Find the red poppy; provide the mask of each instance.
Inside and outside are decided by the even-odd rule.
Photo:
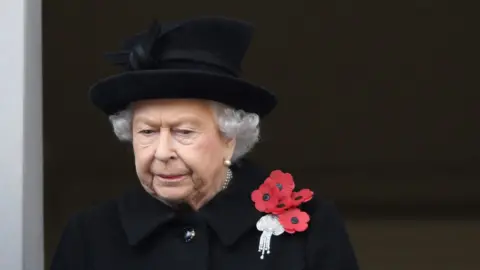
[[[293,201],[291,197],[284,197],[282,198],[281,198],[275,206],[275,207],[271,209],[271,213],[278,215],[286,211],[293,206]]]
[[[288,173],[284,173],[280,170],[274,170],[266,180],[265,183],[273,186],[277,187],[280,192],[280,196],[283,197],[290,197],[292,193],[295,186],[292,175]]]
[[[293,192],[291,199],[292,199],[292,205],[296,207],[305,202],[307,202],[311,200],[313,196],[313,192],[309,189],[303,189],[297,192]]]
[[[297,208],[293,208],[293,209],[283,213],[278,216],[280,224],[283,226],[286,232],[292,234],[296,232],[301,232],[305,231],[308,227],[308,223],[310,219],[309,215],[305,212],[302,211]]]
[[[268,213],[272,211],[278,204],[280,199],[279,192],[277,188],[268,184],[264,183],[256,190],[252,192],[251,197],[252,201],[255,202],[255,207],[258,211]]]

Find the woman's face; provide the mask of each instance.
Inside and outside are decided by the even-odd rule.
[[[225,179],[226,171],[224,161],[231,158],[236,141],[224,138],[219,131],[214,113],[206,101],[198,100],[166,99],[141,101],[134,104],[132,128],[134,154],[137,174],[144,188],[153,195],[170,202],[186,201],[191,204],[197,204],[205,198],[214,194],[220,189]]]

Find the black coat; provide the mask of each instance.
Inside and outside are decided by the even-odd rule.
[[[261,260],[258,248],[261,232],[257,230],[256,223],[263,214],[256,210],[250,196],[251,192],[259,187],[268,175],[250,163],[232,167],[233,177],[230,187],[220,193],[198,212],[186,211],[176,211],[148,195],[141,187],[117,200],[101,205],[77,215],[70,220],[64,232],[52,262],[51,270],[148,270],[159,269],[192,270],[303,270],[358,270],[355,256],[342,220],[332,203],[323,201],[316,197],[302,206],[302,210],[307,212],[311,218],[308,229],[304,232],[298,232],[292,235],[287,233],[271,237],[271,253]],[[186,238],[192,232],[196,232],[194,238]]]

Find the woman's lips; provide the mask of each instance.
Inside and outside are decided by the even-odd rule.
[[[171,182],[182,181],[185,176],[185,174],[175,175],[167,175],[157,174],[156,176],[160,178],[161,180]]]

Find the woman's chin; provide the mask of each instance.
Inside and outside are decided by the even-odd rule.
[[[153,185],[153,190],[156,195],[157,196],[165,201],[176,202],[185,200],[192,191],[191,187],[189,186],[169,186],[157,185]]]

